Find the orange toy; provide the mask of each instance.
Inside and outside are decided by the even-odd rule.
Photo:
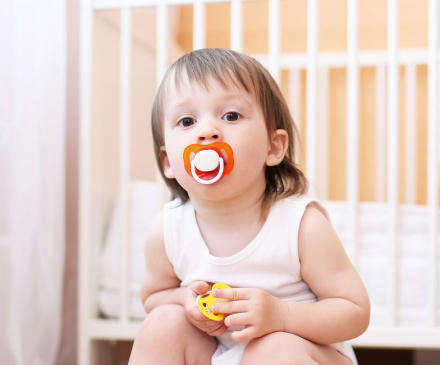
[[[212,288],[212,290],[205,294],[199,295],[196,300],[197,305],[201,312],[208,318],[217,321],[221,321],[224,317],[223,313],[214,314],[211,309],[215,302],[225,302],[229,301],[228,299],[214,298],[210,293],[216,289],[230,289],[231,287],[225,284],[217,283]]]

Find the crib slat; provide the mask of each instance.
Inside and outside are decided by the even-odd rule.
[[[405,143],[405,162],[406,174],[405,179],[406,185],[405,202],[408,204],[416,204],[416,181],[417,173],[416,168],[417,156],[416,152],[417,138],[416,119],[417,97],[417,69],[416,65],[407,65],[405,68],[405,77],[406,81],[405,88],[405,92],[406,130],[405,134],[406,138]]]
[[[347,52],[319,52],[318,57],[317,64],[319,68],[347,68]],[[385,51],[359,51],[358,56],[358,63],[359,67],[377,67],[386,66],[388,62],[388,52],[384,50]],[[400,65],[427,65],[428,59],[428,54],[427,50],[421,49],[399,49],[398,61]],[[280,69],[289,69],[293,68],[306,69],[308,65],[308,57],[307,53],[280,53]],[[269,63],[267,54],[249,54],[253,57],[257,58],[263,65],[268,66]]]
[[[121,267],[120,276],[120,316],[119,318],[121,322],[127,322],[129,315],[129,287],[130,249],[129,224],[130,220],[129,213],[129,204],[130,200],[129,191],[130,167],[130,102],[131,98],[130,85],[131,41],[131,12],[130,8],[121,8],[121,44],[120,57],[121,61],[120,78],[120,149],[119,153],[120,161],[120,172],[119,176],[121,196],[121,252],[120,263]]]
[[[289,69],[289,105],[291,109],[292,116],[297,127],[299,132],[301,132],[300,129],[301,102],[301,71],[298,69]]]
[[[307,115],[307,123],[306,127],[307,131],[306,142],[306,172],[310,185],[310,193],[313,197],[316,193],[317,171],[316,159],[317,155],[317,145],[316,132],[318,100],[317,99],[317,75],[318,57],[319,17],[319,7],[318,0],[308,0],[307,21],[307,99],[306,103]]]
[[[165,74],[167,69],[168,59],[168,7],[162,4],[157,7],[156,33],[156,46],[157,50],[156,53],[156,84],[158,88]]]
[[[269,71],[274,79],[278,84],[280,81],[280,67],[279,63],[280,45],[281,36],[280,35],[280,0],[269,0]]]
[[[438,256],[437,235],[438,231],[437,222],[439,209],[438,206],[439,202],[438,155],[438,135],[439,129],[438,106],[439,94],[438,49],[439,45],[438,36],[438,0],[430,0],[428,10],[428,41],[429,53],[428,76],[428,191],[429,227],[430,265],[430,281],[429,286],[430,300],[430,321],[432,326],[435,327],[438,321],[438,263]]]
[[[93,11],[88,0],[81,0],[80,31],[80,74],[79,137],[80,148],[79,163],[79,234],[78,267],[78,283],[79,287],[78,294],[78,364],[84,365],[89,363],[91,355],[91,343],[88,331],[89,323],[94,313],[93,306],[96,290],[91,280],[94,276],[92,266],[93,261],[91,255],[96,251],[90,246],[99,244],[91,239],[91,227],[92,223],[91,208],[91,123],[92,79]]]
[[[156,86],[158,89],[167,70],[168,66],[169,50],[168,46],[169,42],[168,25],[168,6],[163,4],[162,4],[157,7],[156,22]],[[169,191],[165,183],[157,166],[156,167],[156,182],[160,185],[161,199],[164,204],[169,200]]]
[[[350,215],[350,237],[349,241],[352,245],[351,250],[351,258],[356,268],[358,265],[358,219],[359,197],[359,79],[358,56],[358,0],[348,1],[347,22],[348,26],[347,33],[348,56],[347,63],[347,165],[348,169],[347,174],[347,191]]]
[[[298,69],[289,69],[289,105],[293,119],[298,131],[299,135],[301,135],[301,123],[300,119],[301,111],[301,71]],[[300,159],[299,160],[300,151],[299,146],[296,140],[294,143],[295,149],[295,163],[299,165]]]
[[[376,202],[385,202],[386,184],[386,162],[384,158],[386,154],[386,70],[384,66],[378,66],[376,69],[376,89],[375,93],[376,97],[376,135],[375,139],[376,143],[375,147],[376,151]]]
[[[318,189],[319,199],[328,200],[328,174],[329,160],[328,156],[329,134],[329,69],[325,68],[320,68],[318,74],[318,92],[319,96],[318,99],[319,106],[318,115],[318,125],[317,132],[319,143],[317,149],[319,154],[317,165],[319,166],[316,187]]]
[[[399,75],[398,52],[399,37],[398,30],[398,0],[388,0],[388,95],[387,102],[388,120],[387,173],[387,197],[389,208],[389,213],[390,255],[390,286],[389,290],[390,318],[391,326],[397,326],[397,312],[398,264],[397,257],[398,253],[397,240],[397,223],[399,183],[398,176],[398,166],[399,162],[398,153],[399,119]]]
[[[204,48],[206,43],[206,23],[205,4],[199,0],[198,2],[194,2],[193,9],[193,49],[195,50]]]
[[[230,38],[231,49],[242,53],[243,45],[243,11],[242,0],[231,0],[231,27],[230,34],[231,40]]]

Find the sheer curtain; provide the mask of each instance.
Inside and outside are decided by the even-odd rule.
[[[65,1],[53,0],[16,0],[0,2],[0,353],[1,363],[11,365],[54,365],[60,340],[62,283],[64,260],[64,210],[65,102],[66,72]]]

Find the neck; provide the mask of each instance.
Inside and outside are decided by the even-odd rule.
[[[263,196],[265,188],[265,184],[257,184],[246,194],[242,194],[228,199],[220,200],[210,200],[200,199],[199,197],[191,196],[190,197],[195,209],[198,222],[221,229],[232,229],[235,227],[242,227],[257,223],[259,225],[263,224],[268,212],[262,212],[262,206]]]

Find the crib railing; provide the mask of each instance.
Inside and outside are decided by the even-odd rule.
[[[429,0],[428,49],[399,50],[398,13],[398,0],[388,0],[388,49],[384,51],[359,51],[358,1],[348,0],[347,52],[319,53],[319,0],[308,0],[307,54],[282,54],[280,50],[280,0],[269,0],[269,46],[267,55],[255,55],[269,70],[276,80],[280,80],[281,70],[290,70],[291,103],[298,120],[301,94],[300,70],[307,70],[306,110],[307,114],[306,133],[306,171],[312,187],[312,194],[319,194],[320,198],[326,199],[326,191],[319,187],[318,181],[326,176],[325,150],[318,145],[327,142],[320,137],[319,130],[325,129],[328,112],[328,73],[330,68],[347,68],[347,197],[350,207],[350,223],[351,231],[349,253],[356,266],[358,262],[359,156],[359,67],[376,67],[377,159],[387,155],[387,170],[383,163],[377,163],[377,201],[384,201],[386,197],[390,213],[389,239],[392,244],[389,273],[392,285],[389,291],[390,321],[383,330],[372,330],[352,342],[357,346],[440,347],[440,330],[438,324],[438,309],[439,287],[437,225],[439,194],[438,168],[439,164],[439,119],[438,114],[439,86],[438,0]],[[129,223],[128,192],[130,157],[130,128],[131,10],[136,7],[157,7],[156,47],[157,85],[161,81],[169,64],[168,46],[168,6],[192,4],[194,13],[193,49],[204,48],[206,41],[205,4],[224,1],[217,0],[81,0],[80,149],[79,328],[79,364],[89,364],[92,354],[92,341],[102,339],[132,339],[139,325],[129,319]],[[100,9],[120,9],[120,82],[119,181],[122,198],[121,221],[122,235],[121,268],[119,302],[119,318],[115,320],[99,319],[96,298],[97,283],[95,271],[102,239],[93,226],[90,155],[91,151],[90,133],[92,100],[93,12]],[[399,68],[405,66],[407,135],[414,134],[416,101],[415,90],[417,65],[428,65],[428,190],[430,255],[429,298],[430,328],[425,330],[403,330],[397,326],[398,251],[397,242],[399,155]],[[238,51],[243,49],[243,0],[231,0],[231,48]],[[414,202],[415,180],[415,139],[408,139],[406,147],[407,179],[407,202]],[[317,105],[323,106],[324,112],[319,113]]]

